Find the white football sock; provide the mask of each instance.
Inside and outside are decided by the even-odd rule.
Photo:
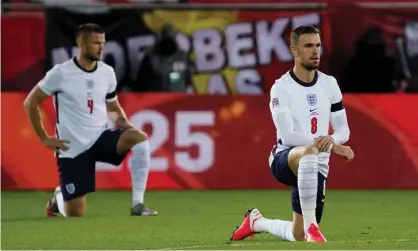
[[[56,192],[55,199],[57,203],[60,214],[64,216],[65,218],[66,216],[64,202],[62,193],[60,190]]]
[[[293,223],[289,221],[284,221],[276,219],[276,220],[267,219],[263,217],[255,221],[253,227],[255,232],[266,232],[271,234],[283,240],[291,241],[295,241],[295,239],[293,235],[292,230]]]
[[[316,219],[316,203],[317,197],[318,175],[318,156],[313,154],[304,156],[300,159],[298,171],[298,188],[300,200],[301,207],[304,221],[304,226],[305,234],[309,227],[312,223],[318,226]]]
[[[132,189],[133,193],[133,201],[132,199],[133,206],[144,202],[144,195],[146,188],[147,181],[149,172],[150,158],[150,150],[149,141],[147,140],[142,142],[141,142],[132,147],[131,166]]]

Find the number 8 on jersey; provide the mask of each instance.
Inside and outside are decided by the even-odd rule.
[[[317,130],[318,130],[317,123],[318,122],[316,117],[313,117],[311,120],[311,132],[312,134],[316,134]]]

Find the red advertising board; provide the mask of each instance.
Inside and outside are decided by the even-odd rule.
[[[152,163],[148,189],[277,189],[284,188],[269,174],[268,157],[275,140],[275,132],[268,107],[268,95],[252,96],[160,94],[120,94],[120,100],[129,117],[136,127],[147,132],[150,138],[152,154]],[[354,149],[356,156],[354,162],[348,164],[336,156],[331,157],[331,168],[328,186],[331,189],[379,189],[418,188],[418,114],[416,110],[417,95],[345,95],[345,101],[351,132],[351,139],[347,144]],[[25,93],[2,93],[2,190],[25,189],[50,189],[58,184],[57,170],[53,154],[50,150],[43,148],[31,129],[22,106]],[[97,164],[97,189],[130,189],[129,157],[118,167],[101,163]],[[49,101],[42,108],[45,127],[52,134],[55,121],[54,112]]]

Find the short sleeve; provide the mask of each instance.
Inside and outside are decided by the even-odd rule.
[[[57,65],[54,66],[54,67],[47,72],[45,76],[38,84],[38,85],[43,92],[49,96],[50,96],[55,93],[60,91],[60,89],[62,78],[61,74]]]
[[[109,88],[108,92],[106,96],[106,101],[110,102],[116,100],[117,97],[116,92],[117,86],[117,82],[116,75],[113,69],[111,69],[110,72],[109,76],[108,74],[109,82]]]
[[[272,115],[274,115],[283,111],[287,110],[289,106],[289,96],[285,88],[282,86],[280,82],[276,82],[272,87],[270,93],[270,108]]]
[[[339,111],[344,109],[343,103],[342,99],[343,99],[341,91],[336,79],[334,77],[330,77],[330,84],[329,86],[330,90],[331,108],[331,112],[334,112]]]
[[[342,94],[339,86],[336,79],[334,77],[330,77],[330,85],[329,85],[331,96],[331,103],[334,104],[342,100]]]

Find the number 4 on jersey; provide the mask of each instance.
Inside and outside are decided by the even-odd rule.
[[[87,100],[87,105],[90,111],[90,115],[93,111],[94,105],[94,101],[92,99],[88,99],[90,100]]]

